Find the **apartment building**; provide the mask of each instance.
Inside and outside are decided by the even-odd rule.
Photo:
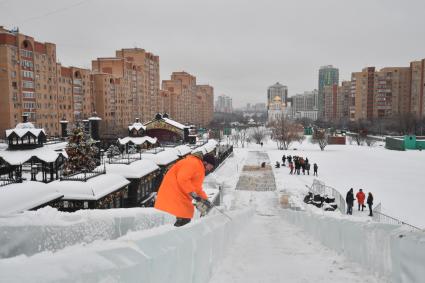
[[[144,122],[151,120],[158,111],[157,107],[158,105],[158,97],[160,89],[159,56],[157,56],[140,48],[134,48],[130,49],[123,49],[116,51],[116,58],[123,58],[132,64],[131,90],[133,99],[133,118],[139,117]]]
[[[135,66],[123,58],[109,57],[111,58],[98,58],[92,61],[94,96],[95,94],[96,108],[98,115],[104,119],[104,126],[106,131],[113,133],[116,129],[125,128],[135,120],[136,116],[141,115],[140,109],[140,105],[134,105],[139,101],[135,101],[135,92],[132,87],[136,81],[133,74],[138,69],[132,68]]]
[[[410,63],[410,76],[411,80],[410,93],[409,101],[410,99],[410,111],[415,117],[420,119],[424,118],[425,108],[424,90],[425,86],[425,59],[423,59],[418,61],[414,61]]]
[[[350,116],[350,112],[351,92],[351,81],[343,81],[339,87],[338,86],[337,95],[336,115],[336,119],[340,121],[348,121]]]
[[[93,93],[93,88],[91,74],[91,70],[74,67],[63,67],[58,62],[57,67],[58,86],[57,93],[58,97],[57,104],[58,118],[66,120],[70,123],[74,123],[80,120],[86,119],[92,115],[96,111],[95,106],[95,101]]]
[[[173,119],[183,123],[192,124],[200,126],[207,126],[211,121],[213,116],[214,94],[213,86],[205,85],[196,85],[196,77],[186,72],[173,72],[170,80],[163,80],[158,102],[158,109],[162,112],[167,112]]]
[[[330,65],[326,65],[328,66],[324,66],[320,67],[319,71],[318,82],[318,112],[319,110],[318,116],[322,118],[325,114],[325,99],[324,88],[325,86],[329,86],[338,85],[339,83],[339,69]]]
[[[49,135],[58,135],[60,130],[59,123],[59,117],[57,109],[57,94],[58,82],[56,60],[56,46],[52,43],[42,43],[37,41],[32,37],[24,35],[16,31],[10,31],[0,26],[0,135],[3,135],[5,129],[11,128],[21,121],[21,116],[24,114],[28,115],[29,121],[40,127],[44,128]]]

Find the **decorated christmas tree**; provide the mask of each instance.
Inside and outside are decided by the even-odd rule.
[[[95,147],[95,141],[85,134],[82,128],[76,127],[73,131],[72,135],[69,137],[68,144],[66,148],[68,159],[64,166],[63,174],[66,176],[72,174],[85,171],[87,172],[93,170],[96,166],[96,162],[95,157],[97,153],[97,147]]]

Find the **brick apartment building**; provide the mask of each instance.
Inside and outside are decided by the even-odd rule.
[[[59,134],[59,130],[58,95],[58,77],[56,57],[56,48],[55,44],[49,43],[42,43],[29,36],[7,30],[0,26],[0,132],[3,137],[4,130],[15,126],[20,121],[23,114],[27,114],[30,120],[40,127],[42,127],[49,133],[54,135]]]
[[[162,80],[162,89],[159,96],[158,103],[159,112],[167,112],[174,119],[183,123],[193,124],[199,126],[207,126],[212,119],[213,114],[214,92],[213,87],[206,85],[196,85],[196,77],[186,72],[173,72],[170,80]]]
[[[184,72],[172,73],[171,80],[162,82],[163,90],[160,90],[159,57],[140,48],[124,49],[118,50],[115,57],[101,58],[92,61],[92,70],[73,67],[66,67],[57,62],[55,44],[38,42],[34,38],[15,31],[10,31],[0,26],[0,138],[4,135],[5,129],[12,128],[21,121],[21,115],[27,114],[31,122],[44,129],[51,136],[58,136],[60,132],[60,120],[65,119],[72,124],[89,117],[95,112],[102,118],[102,127],[105,133],[116,134],[126,131],[128,125],[138,118],[143,122],[151,120],[157,112],[168,112],[172,118],[183,123],[188,123],[205,126],[212,120],[213,110],[213,87],[206,85],[196,85],[196,77]]]

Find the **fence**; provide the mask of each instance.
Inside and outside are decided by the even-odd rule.
[[[335,198],[335,202],[338,206],[339,210],[344,214],[346,213],[346,204],[345,199],[334,187],[326,186],[324,182],[316,179],[315,178],[311,187],[306,186],[315,194],[318,194],[332,196]],[[388,215],[381,212],[382,206],[380,202],[373,210],[373,220],[380,223],[390,224],[397,225],[404,225],[419,231],[421,230],[420,228]]]
[[[415,230],[421,230],[420,228],[405,222],[396,218],[390,216],[381,212],[381,209],[382,207],[380,202],[374,209],[373,207],[373,217],[372,217],[374,221],[381,223],[396,225],[404,225],[414,229]]]
[[[326,186],[325,183],[315,178],[311,187],[308,187],[313,194],[317,194],[331,196],[335,198],[335,202],[338,206],[338,209],[344,214],[346,210],[346,205],[344,197],[334,188],[329,186]]]

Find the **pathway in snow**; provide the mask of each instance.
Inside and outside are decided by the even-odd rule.
[[[378,278],[368,275],[366,271],[356,264],[348,261],[309,237],[303,231],[284,220],[282,216],[285,210],[279,207],[277,191],[258,191],[253,187],[243,190],[234,191],[234,207],[240,207],[248,205],[256,207],[256,213],[248,226],[242,230],[220,265],[214,271],[210,283],[263,282],[361,282],[380,282]],[[246,164],[255,165],[260,157],[264,158],[263,154],[253,152],[248,154]],[[242,175],[260,179],[265,177],[257,172],[246,170]],[[238,186],[247,184],[238,182]]]
[[[236,190],[261,191],[272,191],[276,190],[276,187],[274,177],[271,166],[269,165],[270,161],[268,156],[266,153],[257,151],[248,152],[247,160],[243,168],[236,187]],[[267,165],[263,167],[261,165],[263,162]]]

